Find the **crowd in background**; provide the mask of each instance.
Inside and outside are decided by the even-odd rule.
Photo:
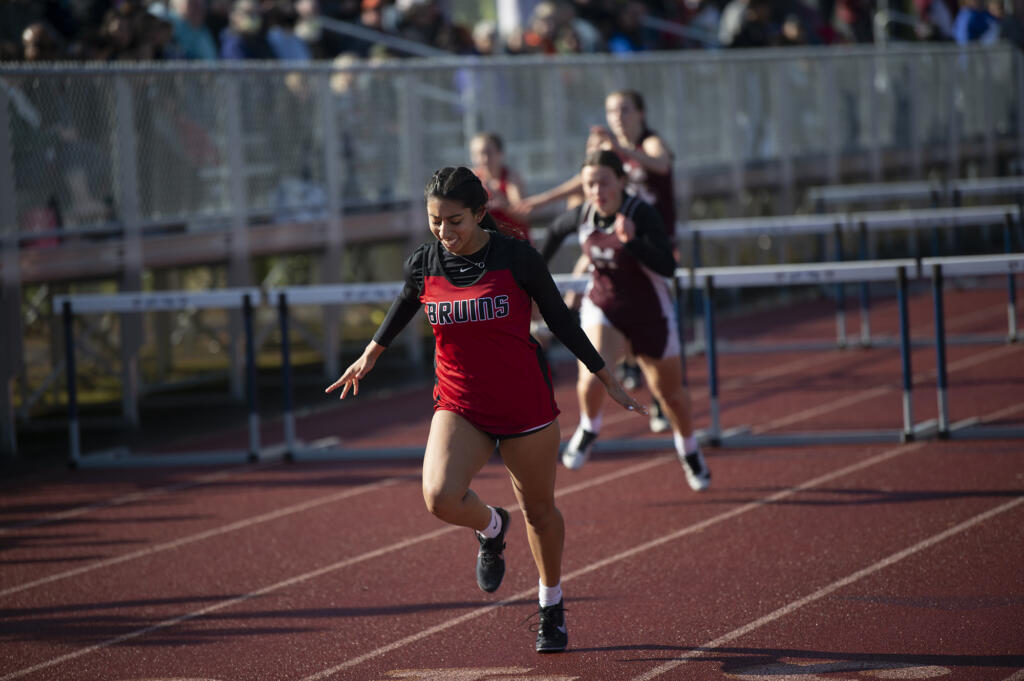
[[[515,30],[499,32],[497,22],[484,19],[469,27],[455,21],[449,0],[7,0],[0,4],[0,61],[215,59],[331,59],[343,54],[366,58],[409,55],[393,41],[374,39],[374,35],[392,36],[450,53],[467,55],[620,52],[727,47],[753,47],[875,42],[883,24],[886,40],[945,41],[991,43],[1002,39],[1022,46],[1024,0],[890,0],[883,5],[875,0],[539,0]],[[336,30],[338,21],[378,32],[356,37]]]

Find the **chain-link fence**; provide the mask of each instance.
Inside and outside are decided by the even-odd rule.
[[[875,154],[898,149],[916,156],[918,170],[936,158],[954,165],[964,144],[1019,143],[1020,61],[1012,48],[973,50],[923,48],[885,51],[847,48],[739,53],[670,53],[623,60],[610,57],[410,62],[342,67],[269,64],[209,67],[179,64],[66,67],[0,65],[0,103],[6,111],[7,152],[0,156],[15,184],[0,190],[13,201],[13,221],[0,225],[3,233],[110,226],[135,218],[143,228],[177,222],[206,227],[241,211],[247,217],[322,219],[329,209],[327,193],[336,186],[342,211],[416,199],[426,173],[440,165],[467,162],[467,138],[481,129],[496,130],[506,139],[509,163],[523,173],[532,189],[540,190],[571,175],[580,159],[589,125],[603,122],[603,98],[611,89],[632,88],[646,95],[649,122],[675,149],[681,174],[734,164],[742,166],[816,155]],[[231,187],[236,172],[242,186]]]

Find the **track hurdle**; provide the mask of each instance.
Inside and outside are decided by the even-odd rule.
[[[422,447],[377,448],[372,450],[336,447],[333,442],[307,443],[297,435],[294,408],[294,396],[289,337],[289,308],[295,305],[335,305],[377,303],[388,303],[398,295],[403,286],[403,282],[386,282],[369,284],[340,284],[284,287],[275,288],[268,291],[268,299],[277,309],[281,338],[282,390],[282,418],[285,438],[284,447],[286,460],[342,459],[387,458],[406,458],[422,454]]]
[[[835,206],[852,204],[903,201],[928,201],[933,206],[938,206],[946,196],[945,188],[939,183],[931,181],[906,181],[902,182],[861,183],[812,187],[807,191],[807,198],[812,204],[817,212],[823,212]]]
[[[928,202],[934,207],[946,204],[956,207],[962,205],[963,198],[1024,197],[1024,176],[1007,176],[1003,177],[963,178],[943,182],[926,180],[916,181],[827,185],[809,188],[806,196],[819,213],[836,206],[883,202],[908,201]]]
[[[922,276],[931,278],[936,340],[938,421],[938,434],[939,438],[993,437],[1024,438],[1024,427],[1003,427],[979,424],[976,419],[970,419],[953,424],[949,424],[948,407],[948,379],[946,367],[946,337],[944,325],[944,303],[943,296],[945,277],[991,275],[1006,275],[1008,284],[1008,342],[1016,341],[1016,304],[1014,276],[1024,273],[1024,254],[946,257],[942,258],[927,258],[922,261]]]
[[[1013,225],[1022,226],[1022,207],[1010,203],[990,206],[947,207],[926,209],[866,211],[851,213],[836,213],[727,219],[695,220],[687,224],[684,234],[688,233],[696,250],[706,240],[727,240],[739,237],[817,235],[822,238],[833,237],[834,243],[833,256],[837,262],[848,260],[843,248],[843,234],[854,230],[858,239],[858,254],[862,261],[869,257],[868,239],[871,232],[894,230],[910,233],[921,229],[932,229],[933,236],[942,230],[954,230],[958,228],[1004,225],[1004,248],[1012,251]],[[835,347],[844,348],[849,346],[846,319],[845,283],[836,283],[836,336]],[[867,282],[859,282],[861,327],[860,344],[866,347],[879,342],[870,335],[870,300]],[[739,343],[722,343],[720,351],[744,351],[744,346]],[[942,256],[938,238],[934,237],[932,243],[932,257]]]
[[[171,291],[107,294],[58,295],[54,297],[54,311],[62,316],[65,343],[68,402],[69,462],[73,467],[90,467],[142,465],[195,464],[254,461],[261,458],[259,419],[257,408],[255,354],[252,318],[253,307],[260,304],[261,297],[259,288],[247,287],[200,292],[186,291]],[[101,454],[82,455],[75,355],[74,315],[106,313],[126,314],[187,309],[211,309],[240,309],[243,315],[246,349],[247,388],[249,445],[246,451],[221,451],[139,456],[124,448]]]
[[[877,261],[713,268],[697,269],[695,283],[703,289],[711,424],[706,434],[710,444],[743,446],[873,442],[908,441],[924,435],[928,424],[915,425],[911,408],[912,377],[906,288],[908,279],[917,276],[917,262],[911,259]],[[903,422],[900,428],[888,431],[794,433],[781,435],[750,434],[745,427],[723,432],[720,415],[714,295],[717,289],[722,288],[858,283],[865,281],[895,281],[899,292],[898,298],[903,398]],[[685,270],[677,270],[677,277],[688,276]]]

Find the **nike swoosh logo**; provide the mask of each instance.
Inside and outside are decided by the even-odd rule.
[[[565,626],[558,626],[557,629],[558,629],[560,633],[564,634],[567,633],[567,627]]]
[[[471,267],[462,267],[464,268],[460,268],[459,272],[462,273],[471,269]]]

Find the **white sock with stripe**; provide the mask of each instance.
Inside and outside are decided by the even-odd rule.
[[[599,413],[593,418],[589,417],[583,412],[581,410],[580,419],[580,427],[595,434],[599,434],[603,419],[603,415]]]
[[[693,435],[685,437],[677,432],[673,432],[673,436],[674,444],[678,454],[681,456],[697,451],[698,445],[697,438]]]
[[[500,533],[502,526],[501,518],[494,507],[488,506],[491,513],[491,519],[488,527],[483,530],[477,532],[483,537],[488,539],[496,537]]]

